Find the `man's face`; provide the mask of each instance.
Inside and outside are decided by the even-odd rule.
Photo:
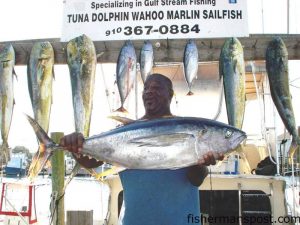
[[[144,87],[142,98],[143,98],[144,106],[147,114],[152,115],[160,115],[166,112],[166,109],[169,109],[171,101],[171,97],[168,90],[167,86],[162,82],[156,79],[152,79],[145,82]]]

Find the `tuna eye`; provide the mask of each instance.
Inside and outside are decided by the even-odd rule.
[[[226,138],[230,138],[232,136],[233,132],[234,131],[228,130],[226,130],[225,137]]]

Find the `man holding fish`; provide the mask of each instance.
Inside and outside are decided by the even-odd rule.
[[[123,171],[119,173],[124,191],[124,201],[126,206],[123,221],[123,225],[156,225],[160,224],[167,225],[180,225],[189,224],[188,215],[200,216],[198,185],[199,187],[208,173],[206,166],[215,164],[217,160],[222,160],[224,156],[222,153],[213,154],[212,152],[208,152],[198,163],[198,165],[174,170],[166,169],[152,169],[148,170],[130,169]],[[145,110],[145,115],[139,120],[149,120],[167,117],[174,117],[171,113],[170,106],[173,95],[173,90],[172,83],[170,79],[160,74],[151,74],[145,81],[143,93],[143,99]],[[84,141],[83,135],[79,133],[73,133],[65,136],[61,140],[60,145],[70,152],[80,154]],[[84,167],[91,168],[100,166],[103,163],[87,157],[79,157],[78,160]]]

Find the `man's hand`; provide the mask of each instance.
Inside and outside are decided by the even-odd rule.
[[[205,178],[208,174],[208,170],[206,166],[213,165],[217,164],[216,163],[216,160],[223,160],[224,158],[224,154],[222,154],[216,153],[214,156],[213,152],[209,152],[203,156],[203,159],[199,160],[198,165],[197,165],[190,167],[187,173],[187,176],[191,183],[195,186],[200,186],[203,182]]]
[[[82,150],[84,139],[83,134],[74,132],[61,138],[60,143],[60,147],[61,145],[64,149],[76,154],[78,153],[80,154]]]
[[[65,136],[61,138],[60,143],[60,147],[61,145],[64,149],[69,151],[73,153],[74,158],[83,166],[87,168],[95,168],[103,164],[103,162],[99,161],[98,161],[95,159],[94,158],[90,159],[86,156],[82,156],[81,153],[83,147],[84,139],[83,134],[79,133],[72,133],[70,134]]]

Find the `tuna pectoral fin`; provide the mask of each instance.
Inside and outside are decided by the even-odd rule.
[[[185,140],[192,138],[194,139],[194,137],[192,134],[184,133],[172,133],[168,134],[156,135],[149,136],[145,136],[137,138],[132,139],[127,142],[130,144],[138,145],[140,147],[146,146],[149,147],[164,147],[182,143],[186,141]]]
[[[113,175],[118,173],[126,169],[127,168],[122,167],[115,166],[111,167],[111,168],[99,173],[93,169],[87,169],[91,174],[94,177],[98,180],[102,182],[103,182],[106,176]]]

